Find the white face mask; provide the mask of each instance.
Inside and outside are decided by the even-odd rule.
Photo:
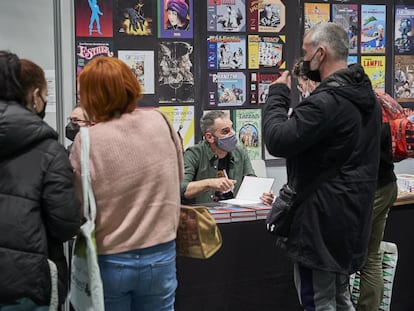
[[[307,89],[305,93],[303,96],[303,98],[306,98],[310,96],[310,93]]]

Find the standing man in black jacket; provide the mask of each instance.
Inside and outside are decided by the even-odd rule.
[[[65,300],[68,288],[68,276],[66,260],[63,251],[63,242],[67,241],[77,234],[80,224],[80,203],[77,198],[73,183],[73,171],[65,148],[57,142],[58,134],[43,121],[46,105],[47,85],[43,70],[31,61],[19,59],[16,55],[6,51],[0,51],[0,230],[0,310],[50,310],[56,310],[58,294],[61,303]]]
[[[299,194],[307,191],[312,184],[313,189],[298,206],[285,246],[288,255],[294,263],[294,276],[299,298],[305,310],[325,309],[330,310],[353,310],[348,287],[349,275],[362,267],[366,259],[374,196],[376,190],[380,148],[381,112],[369,79],[360,65],[347,66],[347,61],[349,42],[346,32],[338,25],[331,23],[322,23],[315,26],[306,33],[303,40],[304,64],[308,78],[322,82],[311,94],[296,106],[289,119],[287,115],[290,105],[290,92],[291,82],[289,73],[285,72],[270,86],[268,99],[264,109],[264,139],[270,153],[286,159],[289,186]],[[317,176],[325,171],[333,171],[335,176],[316,183]]]

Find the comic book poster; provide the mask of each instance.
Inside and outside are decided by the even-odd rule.
[[[86,42],[82,40],[76,40],[76,75],[78,76],[86,64],[91,60],[96,57],[101,56],[105,56],[112,57],[114,56],[113,41],[99,42]]]
[[[414,5],[396,5],[395,8],[395,52],[400,54],[407,53],[414,53]]]
[[[330,4],[328,3],[304,3],[304,28],[305,32],[311,28],[313,26],[321,23],[330,21]]]
[[[248,11],[249,18],[248,21],[248,25],[249,31],[254,32],[280,32],[284,28],[286,21],[286,9],[283,1],[279,0],[249,0]]]
[[[167,117],[175,129],[179,134],[182,140],[183,146],[184,151],[189,147],[194,145],[195,137],[194,125],[195,123],[194,106],[190,105],[186,106],[164,106],[158,107]]]
[[[386,5],[361,5],[361,53],[378,53],[382,54],[385,53],[386,37]]]
[[[394,97],[400,102],[414,102],[414,55],[396,55],[394,61],[395,66],[394,93]]]
[[[233,112],[233,117],[234,127],[235,131],[238,136],[238,143],[246,148],[249,156],[250,160],[262,160],[262,116],[261,109],[235,109]]]
[[[285,35],[275,36],[270,36],[248,35],[248,69],[256,69],[270,67],[274,67],[282,69],[285,68],[285,63],[283,57],[283,52],[285,41]]]
[[[210,73],[209,76],[208,86],[209,94],[209,105],[212,106],[222,107],[235,106],[241,106],[245,103],[246,99],[246,78],[244,72],[219,72],[215,73]]]
[[[349,40],[349,54],[356,54],[358,46],[358,32],[359,34],[358,27],[359,23],[358,22],[358,5],[354,4],[333,4],[333,8],[332,21],[340,26],[347,32]]]
[[[270,73],[252,72],[250,75],[250,99],[249,103],[253,105],[255,104],[257,105],[264,104],[267,100],[269,88],[271,83],[277,79],[280,75],[280,73]]]
[[[246,7],[245,0],[207,0],[207,31],[228,32],[242,32],[246,30]]]
[[[246,37],[239,35],[212,35],[207,37],[208,69],[246,69]]]
[[[164,41],[159,42],[158,55],[158,72],[159,94],[159,102],[161,103],[194,102],[194,86],[193,63],[193,45],[188,42],[182,41]]]
[[[112,0],[75,0],[75,17],[76,37],[113,37],[113,13]]]
[[[117,24],[116,31],[120,34],[135,36],[150,36],[154,34],[153,21],[153,1],[149,0],[117,0],[117,4],[116,8],[117,14]]]
[[[158,0],[158,37],[163,38],[193,38],[193,0]]]
[[[369,76],[373,89],[377,91],[385,91],[385,68],[386,70],[385,61],[385,56],[361,56],[361,64],[364,69],[365,73]]]
[[[122,60],[130,67],[132,72],[143,87],[143,94],[155,94],[154,79],[154,51],[123,50],[118,50],[118,58]]]

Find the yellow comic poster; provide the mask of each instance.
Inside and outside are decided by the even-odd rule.
[[[365,72],[369,77],[371,81],[373,89],[380,91],[385,91],[385,56],[361,56],[361,64],[364,68]]]
[[[330,4],[328,3],[304,3],[304,28],[305,32],[311,28],[313,26],[321,23],[330,21]]]

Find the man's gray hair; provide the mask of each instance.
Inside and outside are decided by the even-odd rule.
[[[347,60],[349,52],[349,39],[347,34],[345,30],[340,26],[334,23],[330,22],[324,22],[326,23],[321,23],[314,26],[304,35],[308,37],[310,45],[317,46],[323,44],[327,46],[330,53],[334,59],[341,60]]]
[[[211,110],[203,115],[203,116],[200,120],[200,126],[201,132],[203,136],[208,132],[214,130],[214,123],[216,119],[221,118],[225,118],[227,115],[223,111],[219,110]]]

